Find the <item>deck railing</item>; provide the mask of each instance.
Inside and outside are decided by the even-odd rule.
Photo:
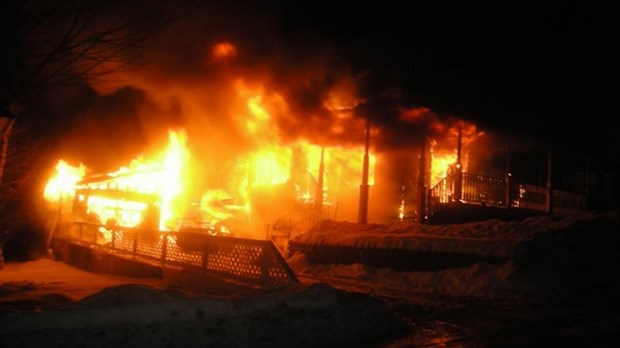
[[[180,267],[186,271],[204,274],[210,274],[230,278],[243,283],[263,287],[273,287],[299,283],[295,275],[271,241],[215,236],[193,232],[168,232],[116,226],[108,226],[85,222],[74,222],[69,229],[69,233],[64,237],[73,241],[92,246],[98,246],[106,249],[110,252],[147,260],[158,263],[163,267],[171,266]]]
[[[539,211],[564,212],[580,211],[586,209],[584,195],[555,189],[551,190],[547,188],[529,184],[515,182],[507,178],[499,178],[464,172],[461,176],[461,196],[456,198],[457,173],[443,179],[429,190],[429,208],[431,212],[443,205],[457,203],[474,204],[499,207],[527,209]]]

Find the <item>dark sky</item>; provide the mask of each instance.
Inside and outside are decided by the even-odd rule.
[[[349,5],[314,2],[307,4],[275,5],[283,18],[281,29],[284,35],[294,37],[301,32],[309,32],[326,37],[335,42],[341,54],[358,70],[369,69],[375,81],[397,86],[409,102],[430,107],[435,111],[473,121],[484,128],[534,137],[550,148],[570,148],[582,155],[605,158],[618,156],[618,107],[619,99],[617,55],[614,51],[615,26],[612,9],[586,4],[525,4],[521,3],[488,5],[467,3],[459,4],[405,3],[382,1]]]
[[[620,133],[618,70],[617,64],[615,10],[585,3],[557,4],[526,3],[504,4],[413,2],[391,1],[365,2],[267,0],[258,2],[235,0],[208,2],[185,0],[197,5],[187,22],[192,24],[174,23],[179,28],[168,33],[168,46],[162,47],[172,56],[155,68],[158,73],[190,79],[205,77],[196,73],[196,66],[202,67],[205,42],[217,42],[220,36],[239,44],[248,55],[240,55],[240,59],[274,60],[270,66],[278,68],[281,76],[310,63],[303,56],[314,56],[322,50],[350,68],[355,76],[363,76],[362,96],[371,102],[386,95],[398,94],[397,106],[424,106],[443,116],[464,119],[476,123],[481,129],[520,142],[510,146],[516,148],[530,141],[540,149],[549,148],[579,158],[588,157],[613,169],[620,158],[618,140]],[[375,121],[390,120],[390,105],[379,100]],[[199,45],[184,52],[176,51],[192,40]],[[320,92],[308,99],[321,102]],[[284,54],[273,47],[288,46]],[[288,83],[287,78],[281,78],[280,84]]]

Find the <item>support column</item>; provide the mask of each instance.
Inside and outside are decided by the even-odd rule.
[[[427,140],[424,136],[421,142],[420,153],[419,171],[418,180],[418,222],[422,223],[426,223],[427,204],[426,199],[427,191],[425,183],[426,169],[426,142]]]
[[[457,155],[456,169],[455,173],[454,184],[454,199],[456,203],[460,203],[462,198],[462,187],[463,175],[461,158],[462,148],[462,129],[459,125],[458,132]]]
[[[589,158],[586,158],[585,160],[584,177],[583,196],[584,194],[583,210],[588,210],[589,208],[589,203],[588,201],[590,192],[590,163]]]
[[[366,124],[365,147],[365,151],[363,159],[362,178],[362,183],[360,186],[359,211],[358,214],[358,222],[362,224],[367,224],[368,209],[369,187],[368,183],[369,173],[369,152],[370,130],[370,123],[368,120]]]
[[[322,215],[323,202],[324,192],[324,147],[321,147],[320,161],[319,165],[317,182],[317,186],[315,194],[315,201],[317,214]]]
[[[547,192],[546,209],[549,214],[553,214],[553,204],[554,206],[553,198],[552,175],[552,155],[551,151],[548,151],[547,156],[547,173],[546,186]]]
[[[511,178],[510,157],[510,146],[507,150],[506,156],[505,177],[505,206],[508,208],[512,207],[511,206]]]

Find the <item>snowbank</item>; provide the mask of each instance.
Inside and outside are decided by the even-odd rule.
[[[48,261],[34,263],[33,268],[46,269],[52,274],[60,274],[65,270],[67,279],[74,279],[77,283],[65,280],[53,284],[32,280],[25,280],[0,283],[0,341],[3,347],[75,346],[80,345],[108,347],[113,345],[163,347],[167,346],[184,347],[212,346],[303,347],[354,345],[363,342],[372,342],[403,330],[405,326],[400,320],[388,311],[382,302],[367,296],[338,290],[325,284],[293,287],[284,292],[241,294],[228,297],[206,297],[179,288],[163,287],[145,284],[119,284],[108,287],[77,300],[73,291],[80,286],[80,281],[73,273],[82,271],[69,269],[65,264]],[[27,299],[50,297],[63,297],[58,301],[35,306]],[[14,272],[15,265],[9,265],[12,280],[20,276]],[[17,266],[28,274],[28,263]],[[95,278],[108,276],[89,274]],[[67,296],[62,293],[68,287]]]
[[[349,265],[337,264],[318,265],[309,263],[305,255],[298,253],[289,258],[288,263],[298,275],[340,284],[348,284],[392,291],[434,293],[456,296],[467,296],[483,298],[554,298],[560,300],[598,300],[605,301],[620,296],[620,286],[616,266],[620,260],[620,238],[617,212],[574,215],[555,215],[530,218],[523,221],[507,222],[495,220],[457,225],[435,226],[424,226],[415,224],[399,225],[363,225],[325,221],[306,234],[295,240],[322,245],[358,245],[389,249],[395,245],[407,248],[427,245],[435,250],[451,250],[465,252],[480,251],[484,249],[471,249],[472,244],[460,241],[479,240],[483,242],[490,240],[506,244],[505,250],[511,250],[508,261],[502,264],[491,264],[483,262],[470,266],[431,272],[401,272],[388,268],[378,268],[358,263]],[[416,238],[434,238],[435,244],[415,243]]]
[[[515,273],[516,267],[512,261],[499,265],[493,265],[486,263],[479,263],[472,266],[432,272],[402,272],[387,268],[377,268],[359,263],[348,265],[341,264],[317,265],[308,262],[304,254],[296,253],[288,261],[290,265],[298,275],[309,278],[332,283],[342,288],[353,291],[359,291],[363,289],[372,289],[371,292],[381,294],[399,294],[396,296],[417,296],[421,293],[445,295],[459,297],[467,297],[491,299],[504,299],[519,300],[536,291],[534,286],[517,278]]]
[[[394,249],[482,255],[492,257],[512,257],[518,244],[549,232],[569,229],[576,224],[603,219],[610,219],[612,214],[585,213],[576,215],[552,215],[531,217],[520,221],[511,221],[491,220],[460,224],[436,225],[425,225],[414,223],[397,223],[389,225],[381,224],[362,224],[325,220],[315,226],[306,233],[297,236],[290,242],[311,245],[320,245],[341,246],[361,248]]]

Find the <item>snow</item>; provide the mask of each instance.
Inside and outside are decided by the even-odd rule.
[[[22,346],[26,347],[80,345],[109,347],[114,345],[163,347],[168,346],[194,347],[207,345],[228,347],[237,346],[280,347],[298,346],[305,347],[347,345],[377,340],[403,330],[404,323],[387,310],[383,303],[368,296],[337,290],[325,284],[302,285],[284,290],[226,296],[208,296],[197,291],[168,286],[158,279],[136,279],[89,273],[59,262],[43,259],[24,263],[9,263],[0,273],[0,341],[3,347]]]
[[[293,241],[315,245],[346,246],[387,249],[404,249],[464,253],[475,253],[487,256],[503,256],[508,258],[507,262],[499,264],[482,262],[466,267],[447,269],[431,272],[400,272],[387,268],[378,268],[358,263],[348,265],[342,264],[311,264],[302,253],[296,253],[288,259],[288,263],[298,276],[340,284],[345,289],[357,289],[362,288],[402,293],[428,293],[489,299],[512,299],[537,298],[574,299],[578,297],[596,298],[602,295],[607,296],[620,289],[615,267],[619,260],[618,212],[597,213],[590,212],[581,214],[537,216],[520,221],[505,221],[493,220],[471,223],[434,226],[414,224],[366,225],[344,222],[324,221],[305,234],[297,237]]]
[[[408,310],[428,310],[411,305],[423,294],[434,296],[499,301],[507,300],[574,301],[578,299],[601,302],[605,308],[619,305],[620,286],[616,268],[619,260],[618,212],[571,215],[550,215],[509,222],[495,220],[457,225],[425,226],[412,224],[370,225],[326,221],[295,240],[325,245],[361,246],[380,248],[416,248],[501,254],[508,257],[508,261],[499,265],[482,262],[466,267],[424,272],[404,272],[361,264],[311,264],[301,252],[293,255],[286,260],[301,280],[301,285],[284,289],[214,294],[173,286],[160,279],[129,278],[85,272],[60,262],[44,259],[22,263],[8,263],[0,272],[0,340],[2,347],[77,346],[181,347],[216,346],[297,347],[379,345],[387,338],[405,330],[416,330],[415,326],[407,327],[394,311],[400,303],[409,304]],[[489,242],[502,246],[499,252],[479,245]],[[440,300],[435,306],[450,306]],[[382,301],[396,299],[388,305]]]
[[[549,215],[532,217],[519,221],[511,221],[491,220],[459,224],[435,225],[426,225],[414,223],[374,224],[362,224],[325,220],[315,226],[306,233],[296,236],[292,242],[316,245],[344,246],[362,248],[397,249],[475,254],[491,257],[513,257],[517,244],[529,240],[548,232],[567,229],[582,221],[592,221],[607,217],[611,213],[600,213],[590,212],[581,214],[563,215]]]
[[[0,284],[4,285],[0,289],[0,294],[4,295],[0,300],[0,304],[6,303],[6,293],[11,293],[11,300],[20,296],[35,297],[48,297],[54,294],[61,293],[71,301],[76,301],[111,286],[135,283],[156,286],[160,286],[164,283],[159,279],[147,278],[130,278],[104,274],[90,273],[61,262],[57,262],[49,259],[40,259],[35,261],[22,263],[7,263],[4,269],[0,270]]]
[[[461,297],[466,296],[475,298],[494,299],[510,299],[517,300],[524,297],[534,290],[533,286],[519,279],[515,275],[516,268],[512,260],[505,264],[495,265],[484,263],[479,263],[472,266],[431,272],[401,272],[388,268],[377,268],[359,263],[348,265],[341,264],[321,265],[314,265],[308,262],[302,253],[295,253],[287,262],[298,275],[327,282],[334,281],[351,291],[358,291],[360,287],[371,289],[375,292],[408,294],[422,293],[446,295]],[[350,281],[351,286],[343,285]]]

